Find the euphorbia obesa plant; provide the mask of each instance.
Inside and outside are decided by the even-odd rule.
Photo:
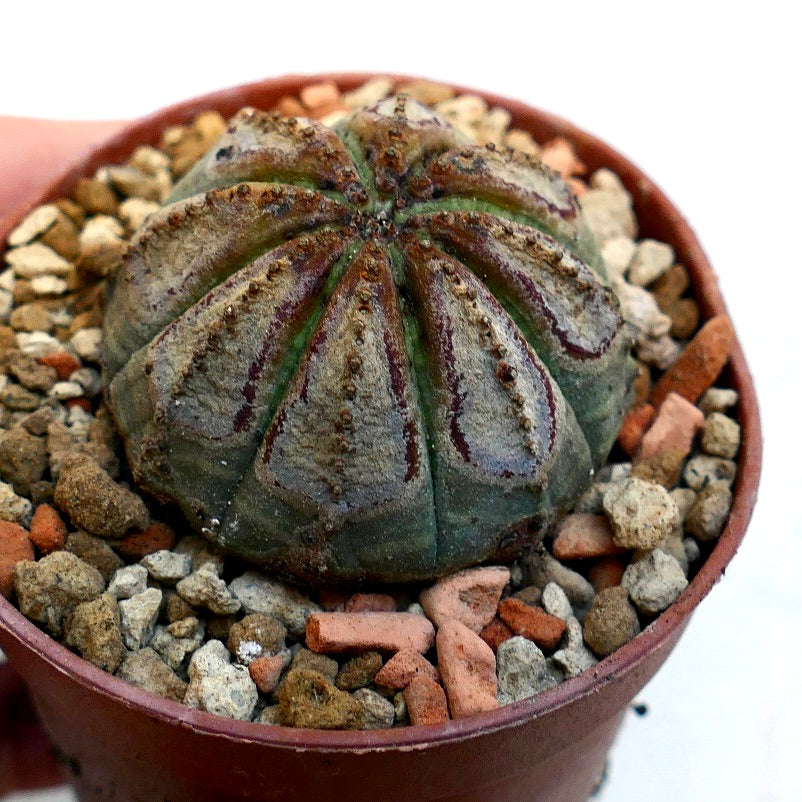
[[[568,188],[536,158],[469,144],[447,121],[402,95],[355,113],[337,128],[250,110],[241,111],[217,145],[177,184],[166,205],[136,237],[115,282],[106,311],[105,336],[109,395],[135,478],[155,496],[177,503],[191,523],[228,550],[287,574],[319,581],[423,579],[494,557],[524,525],[541,527],[582,492],[613,444],[626,405],[629,343],[597,247]]]

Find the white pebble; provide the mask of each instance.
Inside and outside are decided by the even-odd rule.
[[[5,257],[7,262],[14,270],[16,277],[29,279],[37,276],[49,274],[60,276],[65,276],[72,272],[72,264],[47,246],[38,242],[30,244],[18,247],[8,251]]]
[[[553,654],[552,660],[564,670],[567,677],[574,677],[595,665],[598,661],[594,654],[587,647],[584,642],[582,626],[577,618],[572,617],[567,620],[566,632],[563,637],[565,645]]]
[[[56,353],[64,350],[63,344],[54,337],[43,331],[35,331],[33,332],[16,332],[16,339],[17,347],[25,354],[34,358],[39,358],[46,355]]]
[[[102,376],[99,371],[88,367],[76,369],[69,377],[69,381],[78,383],[83,389],[83,394],[88,397],[92,398],[99,394],[103,388]]]
[[[688,581],[678,561],[673,557],[666,554],[661,549],[655,549],[639,561],[631,563],[624,572],[621,583],[629,592],[631,600],[641,612],[652,615],[660,613],[672,604],[687,585]]]
[[[147,589],[147,584],[148,572],[142,565],[131,565],[125,566],[117,570],[109,583],[107,591],[113,596],[118,599],[128,599],[139,594],[144,593]]]
[[[60,213],[57,207],[53,203],[39,206],[32,210],[8,236],[7,241],[9,246],[14,247],[27,244],[46,231],[56,222]]]
[[[52,388],[48,391],[48,397],[52,398],[59,401],[62,401],[83,396],[84,392],[83,388],[79,383],[72,381],[59,381],[54,384]]]
[[[647,238],[638,243],[632,262],[629,267],[628,276],[630,283],[643,287],[647,286],[663,275],[674,262],[674,251],[670,245],[656,240]]]
[[[606,241],[601,248],[601,253],[607,267],[610,278],[622,278],[628,268],[633,256],[635,252],[636,246],[633,240],[625,236],[616,236]]]
[[[546,612],[563,620],[567,620],[574,614],[569,600],[563,589],[559,585],[554,582],[549,582],[542,591],[541,603]]]
[[[121,627],[124,642],[127,648],[134,651],[148,645],[153,635],[154,629],[162,599],[162,591],[156,588],[149,588],[144,591],[129,598],[121,600],[119,604]]]
[[[189,666],[189,683],[183,703],[192,708],[203,710],[214,714],[249,721],[258,700],[258,691],[246,667],[230,664],[230,654],[224,644],[218,640],[210,640],[193,654]]]
[[[68,284],[64,279],[53,275],[41,275],[33,278],[30,282],[31,289],[38,296],[63,295],[68,289]]]
[[[172,584],[189,575],[191,571],[191,557],[187,554],[180,554],[167,550],[159,550],[143,557],[140,562],[155,581]]]
[[[78,356],[85,360],[97,363],[101,358],[101,353],[102,331],[100,328],[88,328],[77,331],[70,340],[70,344]]]
[[[657,338],[669,333],[671,326],[671,320],[669,316],[661,312],[653,295],[643,288],[633,286],[622,280],[612,279],[613,288],[621,304],[621,314],[625,321],[634,327],[640,336]]]
[[[498,681],[497,692],[499,704],[506,705],[532,696],[556,685],[555,679],[549,671],[544,654],[535,643],[521,636],[514,636],[499,645],[496,656]]]

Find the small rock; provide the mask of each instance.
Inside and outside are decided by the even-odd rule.
[[[681,346],[667,333],[659,337],[639,337],[637,343],[637,357],[640,362],[653,366],[661,370],[665,370],[675,362],[681,352]]]
[[[95,179],[82,178],[77,181],[74,191],[74,197],[78,204],[89,214],[115,215],[117,211],[117,199],[112,189],[103,181]]]
[[[688,513],[696,497],[696,492],[690,488],[675,488],[669,492],[677,505],[680,517],[680,522],[684,523]]]
[[[54,369],[59,380],[68,380],[72,374],[81,367],[80,363],[76,357],[72,353],[65,351],[60,351],[42,356],[38,360],[40,364],[50,367]]]
[[[550,140],[543,145],[540,156],[541,160],[565,180],[575,175],[583,175],[586,171],[586,166],[579,159],[571,142],[563,137],[557,137]]]
[[[65,550],[75,555],[96,568],[102,576],[105,582],[110,581],[117,570],[123,566],[123,561],[106,542],[83,531],[78,531],[68,535],[65,546]]]
[[[605,242],[601,249],[601,253],[608,270],[608,275],[612,278],[622,278],[626,272],[630,264],[635,253],[636,247],[634,242],[631,238],[624,236],[617,236],[609,239]]]
[[[137,230],[144,224],[148,217],[156,212],[161,208],[159,203],[152,201],[143,200],[142,198],[133,197],[121,202],[118,212],[119,219],[124,222],[129,233],[133,233]]]
[[[175,542],[175,534],[171,527],[161,522],[154,522],[141,531],[134,532],[123,539],[118,545],[120,553],[133,560],[140,560],[148,555],[164,550],[170,550]]]
[[[403,84],[397,87],[396,92],[406,94],[424,104],[429,105],[433,105],[447,101],[454,97],[455,93],[453,88],[447,84],[425,80],[415,80]]]
[[[632,407],[625,415],[618,437],[618,442],[627,454],[631,456],[635,454],[640,444],[644,434],[655,418],[656,411],[650,403],[646,402]]]
[[[376,692],[368,688],[363,688],[356,689],[352,695],[363,707],[363,729],[387,729],[393,726],[395,715],[395,709],[393,703]]]
[[[292,658],[291,669],[301,669],[315,671],[322,675],[333,682],[339,670],[339,665],[335,659],[319,654],[305,648],[300,648]]]
[[[39,551],[45,555],[63,549],[66,541],[67,531],[66,526],[56,510],[48,504],[38,504],[31,521],[30,538]]]
[[[165,626],[157,624],[149,644],[169,668],[175,671],[181,670],[185,663],[188,656],[193,654],[203,641],[205,636],[205,627],[201,624],[193,635],[185,637],[175,637]]]
[[[232,581],[230,585],[231,592],[241,603],[246,613],[260,612],[277,617],[287,628],[288,632],[297,638],[304,637],[307,618],[311,613],[320,610],[318,606],[296,590],[276,580],[271,579],[256,571],[248,571]]]
[[[149,588],[144,591],[119,602],[121,629],[124,642],[127,648],[134,651],[148,645],[151,641],[162,601],[162,591],[156,588]]]
[[[710,484],[717,481],[725,481],[730,487],[734,481],[737,471],[737,466],[734,461],[722,458],[705,455],[700,455],[690,459],[687,463],[683,472],[683,479],[690,488],[698,492]]]
[[[628,280],[634,285],[646,287],[659,278],[670,268],[674,261],[674,251],[670,245],[646,237],[638,243],[628,271]]]
[[[355,593],[348,598],[344,606],[344,612],[392,612],[396,611],[397,607],[395,599],[390,594],[374,593]]]
[[[287,631],[283,624],[276,618],[262,613],[247,615],[240,621],[234,623],[229,631],[227,642],[228,649],[234,656],[237,662],[247,665],[255,658],[277,654],[285,650]]]
[[[597,239],[602,246],[609,239],[620,237],[626,237],[633,240],[637,235],[637,223],[632,208],[631,197],[624,191],[605,188],[594,188],[583,195],[582,202],[583,216]]]
[[[65,620],[78,604],[98,598],[105,589],[105,582],[97,569],[67,551],[57,551],[35,562],[21,561],[15,565],[15,587],[21,612],[30,619],[45,625],[54,636],[61,636]]]
[[[176,553],[165,549],[161,549],[146,555],[140,561],[152,578],[157,582],[172,585],[190,574],[191,568],[191,559],[189,555]]]
[[[665,313],[668,314],[672,322],[670,334],[674,338],[682,340],[690,339],[698,327],[701,315],[698,305],[694,299],[690,298],[679,298],[664,309]]]
[[[651,549],[679,526],[679,514],[676,504],[664,487],[637,478],[632,478],[611,486],[604,497],[604,507],[613,528],[613,539],[616,544],[625,548]]]
[[[567,622],[565,645],[553,654],[553,662],[562,669],[568,678],[577,676],[595,665],[598,661],[592,653],[585,645],[583,638],[582,625],[578,619],[572,617]]]
[[[402,697],[405,704],[405,711],[412,725],[428,725],[439,724],[449,720],[448,704],[445,692],[439,684],[429,677],[421,675],[412,678],[405,688]]]
[[[146,647],[137,651],[127,653],[116,672],[116,676],[137,687],[171,700],[177,702],[182,702],[187,688],[187,683],[182,680],[166,665],[152,648]]]
[[[4,482],[0,482],[0,521],[6,521],[15,522],[25,526],[29,525],[32,515],[32,505],[29,500],[18,495],[14,491],[11,485]]]
[[[685,549],[686,561],[688,564],[692,564],[701,558],[701,550],[696,539],[692,537],[685,537],[682,542]]]
[[[172,187],[172,182],[168,170],[162,168],[151,175],[136,167],[128,165],[129,166],[115,166],[108,168],[108,176],[115,189],[121,194],[129,198],[139,198],[146,201],[163,202],[169,194]]]
[[[604,558],[595,563],[589,570],[588,577],[597,593],[601,592],[602,590],[620,585],[623,574],[627,564],[620,558],[608,557],[610,558]]]
[[[604,515],[598,515],[582,513],[574,513],[566,516],[560,523],[553,544],[552,549],[555,557],[562,560],[583,559],[620,554],[625,550],[614,543],[613,532],[608,520]]]
[[[434,628],[426,617],[403,612],[387,613],[333,613],[319,612],[309,615],[306,626],[306,644],[312,650],[318,652],[335,652],[372,649],[384,652],[395,652],[405,647],[424,653],[434,644]]]
[[[36,206],[7,236],[7,246],[14,247],[27,244],[49,229],[56,221],[60,213],[58,207],[52,204]]]
[[[622,584],[629,592],[630,597],[637,608],[645,614],[657,615],[671,605],[687,585],[688,581],[677,560],[656,548],[642,559],[629,565],[622,579]]]
[[[566,626],[564,621],[547,613],[539,608],[530,606],[515,598],[507,598],[500,602],[498,609],[499,616],[515,634],[523,636],[535,642],[541,649],[552,651],[559,643]]]
[[[53,328],[53,323],[51,315],[45,307],[39,302],[23,303],[13,310],[10,316],[9,321],[11,327],[17,331],[24,332],[50,332]]]
[[[698,405],[705,416],[709,416],[711,413],[716,412],[724,413],[729,409],[735,406],[738,402],[739,397],[737,391],[726,388],[720,388],[710,387],[702,396],[699,401]]]
[[[0,595],[6,598],[10,598],[14,587],[14,569],[17,563],[23,561],[33,561],[34,557],[33,547],[27,531],[20,525],[0,519]]]
[[[279,706],[276,704],[274,705],[267,705],[260,711],[257,717],[253,719],[255,723],[266,725],[279,726],[280,723],[278,717]]]
[[[740,428],[737,422],[720,412],[713,412],[705,419],[701,439],[701,447],[709,455],[732,459],[737,453],[740,443]]]
[[[634,328],[639,340],[646,338],[658,338],[666,335],[670,331],[671,321],[669,317],[659,309],[652,295],[645,289],[631,285],[622,280],[613,279],[613,287],[621,305],[621,312],[623,319]]]
[[[440,579],[434,584],[420,593],[419,600],[428,618],[439,628],[446,620],[455,619],[460,621],[476,633],[480,632],[494,617],[502,591],[511,576],[507,567],[495,566],[463,570]]]
[[[126,245],[123,239],[124,230],[119,221],[114,217],[103,215],[98,215],[87,220],[79,235],[80,256],[78,262],[78,268],[81,276],[89,279],[104,278],[115,273],[120,264]]]
[[[147,586],[148,572],[142,565],[131,565],[122,567],[116,570],[108,585],[108,593],[118,599],[128,599],[143,593],[147,590]]]
[[[659,406],[670,392],[675,392],[693,403],[711,386],[728,360],[730,352],[735,341],[735,334],[729,318],[725,315],[718,315],[705,323],[685,348],[674,364],[665,372],[652,389],[650,400],[655,406]]]
[[[203,537],[195,535],[188,535],[181,538],[175,545],[174,552],[191,556],[191,570],[196,571],[205,564],[210,564],[218,575],[222,575],[224,568],[224,558],[219,549]]]
[[[277,718],[281,724],[286,726],[321,729],[362,729],[365,722],[365,714],[363,705],[348,693],[340,690],[329,680],[317,672],[306,669],[291,669],[285,677],[278,690],[279,709]]]
[[[374,77],[355,89],[342,94],[341,99],[349,108],[356,109],[373,105],[389,95],[392,90],[393,84],[392,79],[385,77]]]
[[[170,634],[177,639],[186,638],[192,638],[198,632],[200,625],[199,619],[191,615],[182,619],[172,621],[167,625],[167,629]]]
[[[16,277],[28,279],[43,275],[67,276],[72,270],[72,264],[53,250],[42,243],[34,242],[34,243],[15,248],[6,252],[5,257],[6,261],[13,269]]]
[[[18,332],[16,335],[16,344],[20,351],[34,358],[39,359],[49,354],[60,352],[63,348],[62,343],[57,339],[49,334],[45,331],[35,331],[31,332]]]
[[[46,297],[63,295],[69,288],[69,284],[64,279],[50,275],[42,275],[31,279],[30,286],[37,297]]]
[[[223,614],[230,614],[239,611],[241,604],[240,600],[234,597],[224,581],[218,577],[214,570],[209,565],[204,565],[199,570],[180,580],[176,586],[177,592],[188,602],[196,607],[203,607],[214,613]]]
[[[681,451],[677,449],[667,449],[658,452],[648,458],[639,460],[633,468],[632,477],[663,487],[667,490],[674,488],[678,483],[683,466],[685,458]]]
[[[256,657],[247,664],[250,676],[256,685],[260,693],[269,694],[277,689],[281,675],[285,667],[285,657],[281,654],[272,655]]]
[[[0,431],[0,478],[13,485],[14,491],[21,495],[29,495],[31,484],[40,480],[48,466],[48,460],[46,444],[43,438],[33,436],[21,427],[15,427],[8,431]]]
[[[732,502],[732,495],[728,482],[719,480],[712,482],[699,492],[694,501],[685,520],[685,530],[702,541],[711,541],[719,537],[728,518]]]
[[[583,622],[583,633],[585,642],[598,656],[605,657],[636,636],[641,631],[636,608],[630,603],[627,588],[618,586],[600,591],[594,600]]]
[[[108,593],[103,593],[98,598],[77,605],[67,620],[64,629],[65,633],[64,644],[75,650],[87,661],[107,672],[114,673],[120,664],[125,653],[121,632],[120,617],[117,600]]]
[[[500,618],[495,617],[479,634],[483,641],[488,644],[493,651],[497,651],[500,644],[514,636],[513,632]]]
[[[80,329],[74,333],[70,339],[70,345],[81,358],[86,361],[97,363],[101,362],[102,352],[101,348],[102,338],[102,329],[93,327],[89,328]]]
[[[167,590],[165,594],[166,601],[165,610],[165,616],[167,621],[171,623],[181,620],[194,615],[194,608],[173,590]]]
[[[704,424],[704,416],[697,407],[675,393],[669,393],[658,410],[655,420],[643,436],[635,462],[647,459],[662,451],[671,450],[679,451],[683,459],[690,451],[694,437]]]
[[[250,720],[258,699],[257,688],[246,667],[230,664],[230,655],[224,644],[217,640],[210,640],[194,653],[189,664],[189,682],[183,702],[189,707],[206,711],[218,715],[241,720]]]
[[[549,582],[543,590],[542,595],[542,604],[544,609],[548,614],[564,620],[566,620],[573,615],[572,608],[567,596],[560,586],[553,582]]]
[[[335,678],[335,685],[342,690],[352,691],[365,687],[373,682],[376,675],[382,667],[382,656],[376,651],[366,651],[346,661],[339,670]]]
[[[437,644],[438,666],[446,693],[451,716],[455,719],[498,708],[497,691],[496,662],[492,649],[474,632],[458,620],[449,619],[440,626],[437,633]],[[411,682],[429,682],[428,678],[418,677]],[[404,693],[409,707],[409,697]]]
[[[100,537],[120,538],[133,528],[141,528],[147,525],[149,516],[147,509],[141,497],[116,482],[90,457],[77,453],[71,453],[66,456],[56,485],[55,500],[57,506],[69,516],[74,524]]]
[[[547,665],[546,659],[541,650],[532,641],[521,636],[515,636],[501,644],[497,650],[498,700],[500,705],[507,705],[532,696],[557,684]]]
[[[551,581],[556,582],[565,592],[574,608],[587,608],[595,595],[592,585],[581,574],[568,568],[557,560],[542,547],[535,550],[523,560],[524,568],[528,577],[527,581],[536,586],[542,588]]]
[[[402,649],[394,654],[378,671],[373,679],[375,684],[384,687],[403,690],[413,677],[421,675],[427,676],[435,681],[439,681],[439,673],[435,667],[418,652],[410,649]]]

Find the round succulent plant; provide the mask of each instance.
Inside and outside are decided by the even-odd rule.
[[[105,319],[105,358],[110,400],[136,480],[159,498],[175,502],[194,526],[228,550],[286,574],[320,582],[362,579],[397,581],[428,578],[500,555],[521,530],[542,527],[584,490],[618,434],[630,380],[629,343],[595,243],[567,186],[536,158],[471,144],[445,120],[418,103],[398,95],[348,117],[336,128],[247,109],[239,112],[218,144],[177,184],[166,205],[138,232],[112,288]]]

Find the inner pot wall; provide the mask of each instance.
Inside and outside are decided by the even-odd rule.
[[[730,520],[713,552],[680,598],[638,637],[587,672],[535,697],[491,712],[437,726],[361,732],[326,732],[280,728],[223,719],[157,698],[94,668],[42,633],[5,600],[0,598],[0,646],[29,686],[45,727],[76,776],[76,786],[82,800],[210,799],[365,800],[386,797],[400,802],[429,800],[578,802],[587,798],[601,774],[606,755],[627,705],[667,658],[694,609],[721,575],[742,539],[755,501],[761,454],[760,424],[754,391],[742,351],[737,343],[726,376],[740,396],[738,415],[744,432]],[[642,234],[671,243],[689,273],[704,317],[726,312],[716,279],[690,227],[662,193],[640,170],[604,144],[566,122],[516,102],[485,94],[488,103],[511,109],[514,125],[529,130],[540,142],[559,135],[568,137],[590,170],[606,165],[619,175],[632,195]],[[157,144],[165,126],[187,122],[200,111],[215,107],[228,116],[245,104],[269,109],[282,95],[294,95],[306,84],[331,78],[344,90],[356,87],[372,76],[363,75],[291,76],[219,92],[183,103],[133,124],[74,166],[64,177],[0,225],[2,241],[30,206],[67,194],[78,177],[92,173],[99,166],[124,160],[138,143]]]

